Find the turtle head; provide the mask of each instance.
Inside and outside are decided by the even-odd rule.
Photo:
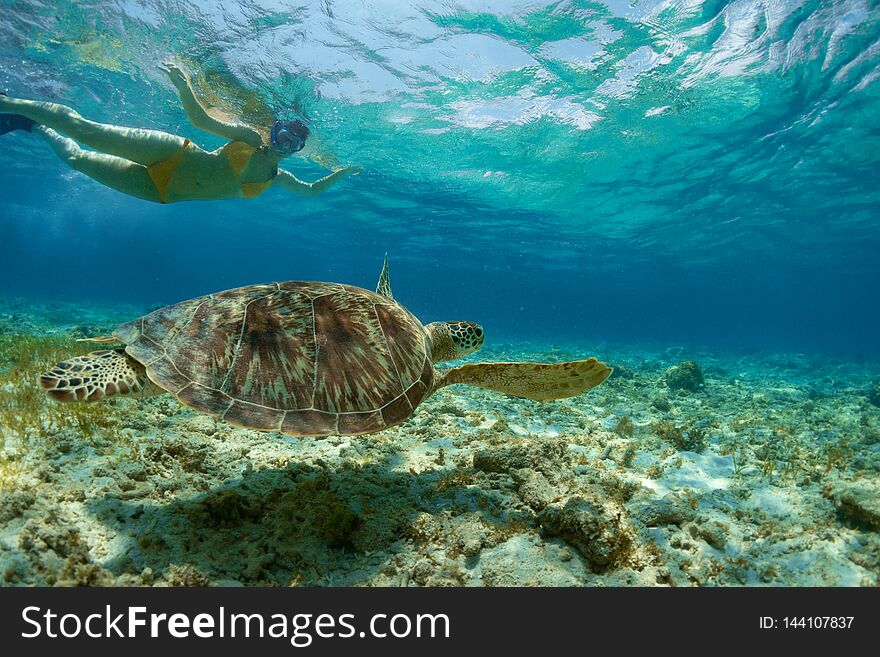
[[[476,323],[460,321],[436,322],[429,324],[425,327],[431,344],[432,359],[434,363],[461,358],[476,351],[482,347],[484,342],[484,332],[482,327]]]

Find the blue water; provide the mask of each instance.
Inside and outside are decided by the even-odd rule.
[[[321,177],[326,163],[356,164],[365,170],[317,198],[292,197],[275,188],[258,199],[157,205],[124,196],[64,167],[34,134],[7,134],[0,143],[0,296],[89,303],[123,302],[153,306],[245,284],[283,279],[319,279],[374,287],[383,254],[389,252],[396,297],[424,320],[463,319],[481,322],[491,339],[594,340],[880,356],[880,12],[872,2],[685,1],[523,2],[465,0],[453,2],[270,1],[165,3],[154,0],[112,2],[4,2],[0,20],[0,84],[10,95],[66,103],[93,120],[171,131],[212,149],[223,142],[190,126],[157,64],[175,56],[220,98],[252,120],[269,115],[304,118],[313,129],[310,149],[282,165],[307,181]]]

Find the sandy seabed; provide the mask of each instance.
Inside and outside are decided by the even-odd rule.
[[[34,378],[50,357],[83,335],[106,333],[118,322],[142,314],[143,309],[89,309],[7,300],[0,302],[0,394],[4,412],[0,430],[0,581],[5,586],[41,585],[622,586],[810,585],[876,586],[880,569],[880,402],[880,363],[789,354],[727,353],[677,346],[495,344],[467,359],[556,361],[595,356],[616,367],[608,382],[577,398],[541,404],[456,385],[427,400],[405,424],[367,437],[295,438],[235,428],[182,406],[170,395],[139,399],[120,398],[73,409],[43,400]],[[681,363],[698,362],[704,383],[681,388]]]

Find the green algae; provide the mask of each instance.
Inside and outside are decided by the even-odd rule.
[[[680,451],[685,451],[702,452],[706,445],[706,433],[705,429],[691,422],[683,425],[678,425],[666,420],[662,420],[651,425],[651,429],[656,436],[662,440],[671,443]]]
[[[26,461],[38,462],[45,452],[69,450],[71,438],[93,441],[100,438],[111,437],[117,442],[121,423],[119,410],[114,403],[88,404],[63,404],[53,402],[46,397],[38,382],[40,374],[59,361],[72,356],[87,353],[95,346],[77,342],[68,336],[19,334],[0,334],[0,490],[7,491],[15,489],[21,476],[27,469]]]

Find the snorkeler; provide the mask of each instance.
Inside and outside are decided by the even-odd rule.
[[[274,121],[270,128],[259,129],[248,126],[212,108],[206,109],[196,97],[186,73],[175,64],[166,63],[163,68],[178,91],[183,108],[193,126],[230,140],[227,144],[209,153],[183,137],[160,131],[96,123],[84,118],[71,108],[60,104],[12,98],[0,92],[0,113],[0,129],[0,135],[18,129],[42,135],[60,159],[74,169],[109,187],[138,198],[161,203],[197,200],[214,200],[257,197],[272,185],[294,193],[311,196],[327,190],[347,175],[361,173],[358,167],[341,168],[313,183],[305,182],[277,166],[281,159],[304,148],[309,129],[300,121]]]

